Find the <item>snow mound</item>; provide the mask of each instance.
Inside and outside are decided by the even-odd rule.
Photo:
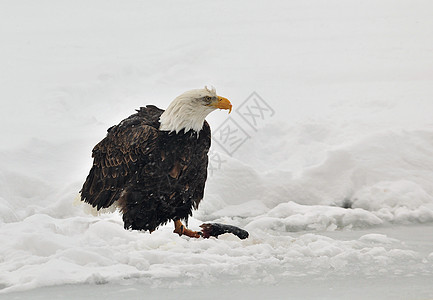
[[[363,228],[387,223],[407,224],[433,222],[433,132],[417,131],[386,131],[367,136],[355,142],[332,147],[324,146],[315,156],[323,158],[295,174],[280,169],[258,170],[264,166],[254,167],[254,161],[244,153],[239,157],[228,157],[221,154],[226,162],[220,171],[209,179],[208,196],[196,215],[198,218],[206,220],[228,217],[237,217],[242,218],[241,224],[250,228],[258,228],[282,231],[325,230]],[[269,131],[254,138],[260,143],[272,144],[277,141],[294,139],[289,130],[285,135],[271,135]],[[281,147],[275,150],[286,154],[290,149]],[[256,147],[250,156],[255,156]]]
[[[35,214],[22,222],[5,224],[2,228],[0,254],[2,258],[0,281],[4,287],[0,293],[4,293],[43,286],[64,284],[122,282],[130,280],[153,286],[179,287],[185,285],[208,285],[223,278],[250,284],[257,283],[270,284],[301,276],[327,273],[331,276],[341,277],[355,275],[375,276],[380,275],[394,276],[400,273],[402,268],[409,268],[408,273],[433,272],[431,265],[426,262],[423,256],[408,248],[398,240],[379,234],[366,234],[357,239],[347,241],[339,240],[313,233],[305,233],[297,235],[271,235],[262,232],[251,224],[250,239],[240,240],[224,234],[220,239],[196,240],[185,238],[172,234],[172,227],[164,227],[152,234],[123,230],[121,218],[117,213],[98,217],[78,217],[62,219],[55,219],[44,214]],[[199,220],[191,220],[195,224],[199,224]]]

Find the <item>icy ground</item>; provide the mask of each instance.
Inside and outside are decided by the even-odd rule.
[[[0,10],[0,299],[90,298],[219,299],[302,299],[432,299],[433,295],[433,27],[432,1],[318,1],[105,1],[1,1]],[[93,216],[85,206],[74,201],[91,165],[90,150],[105,134],[106,129],[133,113],[139,107],[150,103],[165,108],[178,93],[207,84],[215,85],[219,94],[229,98],[235,107],[231,115],[215,111],[208,119],[215,134],[205,198],[188,225],[195,230],[202,222],[219,222],[240,226],[250,231],[250,238],[242,241],[228,234],[217,239],[193,240],[175,235],[171,223],[152,234],[125,230],[118,212]],[[233,144],[226,141],[227,125],[238,132]],[[244,113],[246,108],[261,116],[254,121]],[[255,91],[259,97],[247,98]]]

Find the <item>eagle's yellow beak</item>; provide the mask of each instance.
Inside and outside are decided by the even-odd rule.
[[[228,99],[220,96],[217,96],[218,100],[210,105],[220,109],[228,109],[230,114],[232,109],[232,105]]]

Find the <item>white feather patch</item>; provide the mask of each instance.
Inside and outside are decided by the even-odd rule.
[[[211,112],[215,110],[215,107],[203,105],[199,99],[207,96],[216,97],[216,92],[215,88],[208,89],[206,86],[204,89],[200,89],[188,91],[179,96],[174,99],[165,111],[160,118],[160,130],[165,131],[175,132],[177,133],[183,129],[187,132],[191,129],[198,132],[202,129],[205,118]]]

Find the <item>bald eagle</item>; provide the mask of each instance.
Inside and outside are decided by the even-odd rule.
[[[174,232],[192,237],[200,237],[202,233],[187,229],[182,223],[183,219],[187,223],[193,209],[196,209],[203,198],[205,185],[207,177],[208,153],[211,142],[211,130],[205,119],[208,114],[217,109],[226,109],[231,111],[232,106],[229,100],[216,94],[215,89],[204,88],[188,91],[175,98],[165,111],[153,105],[142,107],[134,114],[109,129],[106,137],[92,149],[93,165],[81,190],[81,199],[98,210],[115,205],[121,209],[125,229],[153,231],[159,226],[173,220],[175,227]]]

